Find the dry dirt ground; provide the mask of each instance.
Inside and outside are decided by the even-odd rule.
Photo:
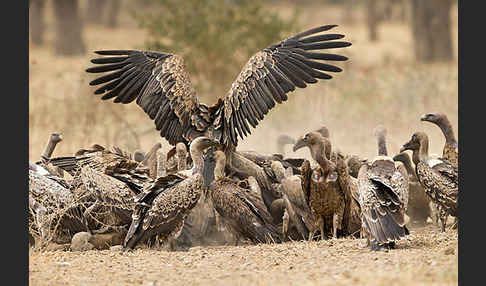
[[[364,240],[358,239],[343,239],[307,242],[289,242],[281,244],[265,245],[193,247],[187,251],[169,252],[165,250],[139,249],[122,254],[117,250],[91,250],[86,252],[52,251],[43,252],[31,250],[29,256],[29,285],[212,285],[411,285],[458,285],[458,235],[454,229],[441,234],[435,226],[429,223],[426,227],[412,228],[408,238],[399,242],[396,249],[386,253],[381,252],[377,253],[360,247]]]

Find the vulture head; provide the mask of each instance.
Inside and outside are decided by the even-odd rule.
[[[440,112],[433,112],[435,113],[431,113],[423,114],[420,119],[422,121],[427,121],[435,124],[440,125],[445,122],[447,118],[445,114]]]
[[[423,132],[419,131],[414,133],[409,141],[402,145],[401,149],[400,147],[400,152],[407,151],[405,150],[410,150],[414,151],[415,150],[419,150],[422,145],[427,145],[428,148],[428,136]]]

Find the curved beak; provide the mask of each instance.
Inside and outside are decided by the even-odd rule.
[[[402,146],[399,151],[400,153],[405,151],[406,150],[407,150],[405,146]]]
[[[428,119],[429,115],[430,114],[423,114],[420,119],[422,121],[430,121]]]
[[[307,146],[307,144],[303,139],[303,137],[300,137],[294,145],[293,148],[293,152],[296,152],[297,150],[302,148],[303,147]]]

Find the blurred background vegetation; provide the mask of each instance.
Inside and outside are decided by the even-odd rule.
[[[339,52],[351,59],[340,66],[345,70],[329,81],[323,81],[292,93],[288,102],[273,109],[248,138],[240,143],[239,148],[268,153],[275,152],[275,136],[283,133],[298,136],[323,124],[329,127],[334,146],[348,153],[372,156],[376,154],[376,143],[372,135],[372,128],[383,123],[388,130],[389,150],[394,154],[415,130],[424,130],[430,135],[431,152],[440,153],[444,140],[438,128],[419,121],[421,113],[436,111],[446,112],[457,135],[458,106],[457,35],[457,1],[451,0],[320,0],[184,0],[30,0],[29,91],[29,160],[37,160],[50,133],[56,131],[64,134],[64,140],[53,155],[69,155],[78,149],[96,142],[103,145],[115,144],[132,151],[139,149],[146,151],[158,141],[168,150],[168,145],[156,132],[153,123],[135,103],[124,105],[101,101],[88,84],[94,77],[84,72],[94,55],[92,51],[104,49],[149,49],[175,53],[183,56],[191,75],[191,79],[203,102],[211,104],[224,95],[249,57],[256,52],[296,32],[323,24],[339,24],[335,31],[343,34],[354,45]],[[293,154],[288,151],[289,156],[308,157],[306,150]]]

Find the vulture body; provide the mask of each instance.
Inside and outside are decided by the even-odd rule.
[[[447,160],[441,158],[437,159],[429,158],[428,151],[428,136],[423,132],[415,132],[410,140],[402,146],[400,151],[411,150],[415,153],[414,158],[418,158],[415,164],[415,172],[420,183],[431,200],[438,205],[439,215],[441,222],[441,231],[445,231],[446,221],[448,215],[458,217],[458,198],[459,194],[458,185],[458,167]]]
[[[303,147],[309,147],[312,157],[320,166],[313,169],[310,166],[310,162],[306,160],[302,165],[302,177],[304,193],[306,193],[307,200],[315,220],[321,232],[321,239],[327,238],[330,229],[334,238],[337,238],[338,229],[342,230],[342,223],[345,207],[345,195],[337,179],[336,164],[330,160],[331,156],[331,145],[330,141],[318,132],[310,132],[298,139],[293,148],[294,152]],[[309,239],[315,234],[311,231]]]
[[[406,214],[410,217],[411,222],[418,225],[425,225],[428,217],[435,221],[434,215],[435,217],[434,211],[431,207],[432,202],[428,195],[426,194],[424,189],[421,185],[416,176],[414,168],[412,166],[411,160],[408,154],[404,152],[394,155],[393,160],[397,162],[399,161],[402,162],[407,170],[409,181],[409,200]]]
[[[41,244],[52,242],[60,244],[69,243],[73,235],[77,232],[87,230],[87,225],[82,212],[76,201],[75,197],[69,188],[69,186],[62,182],[62,178],[57,178],[51,175],[44,175],[40,174],[34,169],[29,167],[29,231],[31,235],[40,239]]]
[[[91,229],[100,232],[110,230],[125,231],[131,222],[131,217],[134,207],[134,196],[141,193],[144,187],[153,182],[149,168],[143,167],[141,163],[134,161],[131,154],[115,146],[108,149],[95,143],[91,148],[78,150],[73,157],[60,157],[52,159],[50,163],[65,170],[73,176],[73,191],[84,208],[84,213]],[[146,158],[154,158],[149,153]]]
[[[194,172],[192,176],[186,177],[176,174],[170,174],[164,177],[160,177],[152,184],[135,197],[135,207],[132,217],[132,221],[123,244],[123,251],[134,248],[139,242],[151,240],[157,236],[162,241],[168,241],[171,250],[175,250],[175,241],[182,231],[185,219],[198,202],[204,187],[202,174],[203,168],[202,154],[203,150],[215,144],[216,142],[206,137],[199,137],[192,141],[190,147],[190,152],[195,164]]]
[[[207,192],[215,209],[223,222],[227,227],[236,237],[236,244],[242,238],[248,239],[254,243],[263,243],[280,242],[281,235],[272,221],[272,217],[268,212],[265,205],[260,197],[252,191],[239,186],[233,181],[225,176],[224,172],[226,159],[224,153],[210,148],[204,156],[204,176],[205,184],[208,188]]]
[[[363,165],[360,169],[358,176],[358,182],[359,200],[362,212],[362,228],[370,244],[372,250],[377,250],[388,251],[389,248],[393,248],[396,242],[410,233],[405,225],[405,214],[408,201],[408,175],[404,165],[399,162],[395,163],[392,158],[387,155],[385,136],[386,132],[384,128],[378,128],[374,130],[378,143],[378,155],[369,163]]]
[[[358,180],[350,174],[349,168],[341,154],[338,154],[336,164],[336,170],[338,177],[338,181],[345,195],[345,207],[343,217],[343,227],[342,225],[343,234],[347,236],[353,236],[357,237],[360,235],[361,225],[361,208],[359,202]]]
[[[282,230],[283,237],[286,239],[290,227],[295,227],[299,234],[301,239],[309,239],[309,232],[315,232],[317,229],[317,225],[307,201],[302,186],[302,181],[299,175],[293,175],[282,180],[282,186],[283,200],[285,208]]]

